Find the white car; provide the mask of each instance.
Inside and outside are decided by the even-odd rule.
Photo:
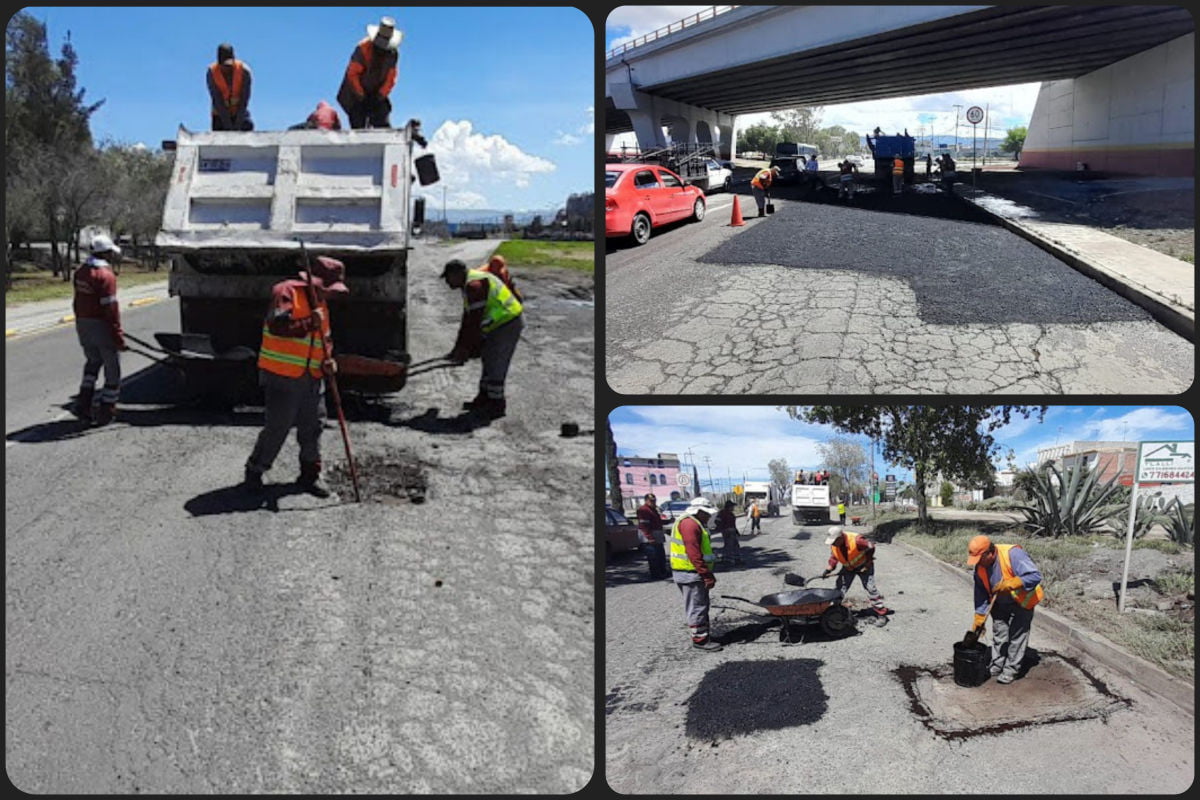
[[[710,159],[707,163],[708,173],[708,179],[706,193],[719,189],[730,191],[732,184],[732,170],[723,166],[714,159]]]

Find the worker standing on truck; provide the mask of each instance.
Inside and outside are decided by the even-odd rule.
[[[464,403],[464,408],[494,419],[506,415],[505,383],[509,365],[524,326],[522,303],[500,278],[489,272],[468,269],[463,261],[455,259],[445,265],[442,277],[450,287],[463,290],[464,309],[456,341],[446,359],[460,365],[470,358],[481,357],[482,372],[478,394],[473,400]]]
[[[207,71],[207,83],[212,103],[212,131],[252,131],[254,127],[248,108],[251,92],[252,75],[248,65],[234,57],[234,49],[231,44],[223,43],[218,46],[216,62],[210,65]]]
[[[77,335],[86,359],[80,388],[72,413],[81,420],[103,426],[113,421],[120,390],[121,371],[119,352],[126,349],[117,299],[117,282],[112,267],[120,258],[121,252],[108,235],[101,234],[92,238],[89,258],[73,273],[74,291],[73,308]],[[100,367],[104,368],[105,381],[100,393],[96,412],[91,411]]]
[[[320,434],[323,426],[320,416],[324,376],[336,370],[335,362],[326,359],[326,342],[331,346],[328,294],[350,291],[344,282],[345,268],[342,261],[319,255],[308,272],[301,271],[298,278],[290,278],[275,284],[264,324],[258,362],[260,382],[265,394],[264,426],[245,465],[244,486],[254,494],[263,491],[263,474],[270,469],[292,427],[296,427],[296,436],[299,447],[300,475],[296,483],[308,493],[321,499],[331,495],[321,476]],[[309,296],[309,277],[318,307],[313,308]]]
[[[389,117],[392,107],[388,97],[397,79],[398,48],[402,39],[402,32],[395,29],[395,19],[382,16],[379,25],[367,25],[367,36],[357,44],[352,54],[336,99],[348,115],[351,129],[390,127]]]
[[[828,577],[840,564],[842,569],[838,576],[837,587],[845,595],[853,583],[854,577],[858,576],[867,592],[877,619],[885,617],[890,612],[883,603],[883,597],[877,589],[874,577],[875,545],[863,536],[844,531],[841,526],[830,526],[825,542],[831,549],[831,555],[826,570],[822,572],[821,578]]]
[[[892,170],[893,188],[893,194],[899,194],[903,191],[904,171],[905,167],[903,159],[898,155],[893,158]]]
[[[693,500],[674,525],[671,533],[669,555],[674,580],[684,598],[685,618],[694,648],[711,652],[723,650],[722,646],[710,639],[709,591],[717,582],[712,570],[715,559],[706,525],[716,510],[703,496]]]
[[[978,535],[969,542],[967,565],[975,567],[974,586],[975,615],[973,630],[986,623],[989,605],[993,622],[991,674],[1001,684],[1011,684],[1021,666],[1029,636],[1035,607],[1043,598],[1042,577],[1036,565],[1020,545],[994,545],[987,535]]]
[[[738,565],[743,563],[736,525],[736,518],[733,510],[735,505],[734,501],[728,500],[724,504],[722,510],[718,512],[714,521],[714,527],[717,532],[722,535],[724,545],[722,553],[722,560]]]
[[[765,203],[769,200],[771,187],[775,178],[780,174],[781,168],[777,165],[758,172],[751,180],[751,188],[758,210],[758,217],[765,217]]]

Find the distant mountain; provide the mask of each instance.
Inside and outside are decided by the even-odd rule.
[[[544,221],[552,220],[559,207],[541,210],[527,211],[514,211],[491,209],[447,209],[446,214],[447,220],[451,223],[461,223],[465,222],[480,223],[502,223],[506,214],[512,214],[516,225],[523,225],[532,221],[533,217],[540,214]],[[426,206],[426,219],[432,221],[443,219],[442,208],[431,203]]]

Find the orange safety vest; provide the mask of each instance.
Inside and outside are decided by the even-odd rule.
[[[374,49],[371,38],[364,38],[358,45],[358,53],[362,60],[362,65],[357,64],[352,60],[347,69],[347,75],[353,87],[360,92],[366,94],[361,82],[361,76],[370,70],[374,56]],[[392,67],[384,77],[383,82],[377,90],[379,97],[387,97],[396,82],[396,68]]]
[[[1032,609],[1043,599],[1044,593],[1040,583],[1032,590],[1014,590],[1010,592],[1017,604],[1026,609]],[[1011,564],[1010,552],[1014,547],[1020,549],[1020,545],[996,545],[1003,580],[1015,576]],[[977,574],[982,581],[985,589],[990,596],[991,590],[989,576],[989,570],[981,564],[976,567]]]
[[[766,169],[759,172],[751,181],[752,186],[764,190],[772,184],[774,174],[770,169]],[[765,179],[766,185],[764,186],[763,182]]]
[[[858,535],[844,535],[845,548],[844,552],[835,545],[831,545],[831,551],[833,558],[850,570],[856,570],[867,561],[867,550],[859,550],[857,543]]]
[[[895,158],[893,162],[893,175],[903,175],[905,166],[903,160],[899,158]]]
[[[231,114],[235,113],[242,102],[242,92],[244,72],[244,63],[234,58],[233,62],[232,89],[226,81],[220,64],[214,62],[210,67],[210,73]]]
[[[325,357],[324,342],[330,338],[330,326],[328,308],[324,302],[319,302],[323,315],[322,334],[311,333],[303,337],[296,338],[280,336],[271,332],[268,325],[264,322],[258,368],[289,378],[299,378],[307,371],[314,379],[323,376],[321,367]],[[312,316],[307,291],[297,291],[297,287],[293,287],[294,301],[293,320],[301,320]]]
[[[761,516],[761,511],[757,504],[752,504],[751,509],[751,515],[753,518],[757,518]]]

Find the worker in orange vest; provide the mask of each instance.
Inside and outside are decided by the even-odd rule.
[[[351,129],[390,127],[389,117],[392,107],[388,97],[397,79],[398,48],[402,39],[402,32],[395,29],[395,19],[382,16],[379,25],[367,25],[367,36],[357,44],[352,54],[336,99],[348,115]]]
[[[234,50],[232,44],[225,43],[218,45],[216,62],[210,65],[207,71],[207,83],[212,103],[212,131],[252,131],[254,127],[248,108],[251,92],[252,75],[248,65],[234,57]]]
[[[292,427],[296,428],[300,454],[300,475],[296,483],[306,492],[321,499],[331,494],[322,480],[319,440],[323,424],[320,417],[324,375],[336,371],[335,361],[326,359],[325,343],[330,341],[330,318],[327,300],[329,294],[349,292],[344,282],[345,268],[342,261],[319,255],[308,272],[301,271],[298,278],[290,278],[275,284],[264,325],[258,362],[260,383],[265,393],[264,426],[246,463],[243,486],[253,494],[263,492],[263,474],[270,469]],[[308,282],[310,276],[317,307],[310,302]]]
[[[892,170],[893,186],[893,194],[899,194],[903,191],[903,186],[905,166],[903,159],[897,155],[893,160]]]
[[[499,277],[519,301],[524,301],[523,293],[516,287],[514,282],[508,269],[506,260],[503,255],[493,254],[484,265],[478,268],[482,271],[488,272]]]
[[[758,504],[757,500],[753,500],[747,514],[751,522],[751,533],[761,533],[760,523],[762,512]]]
[[[877,620],[883,619],[891,612],[883,603],[883,597],[877,588],[874,577],[875,545],[863,536],[844,531],[841,526],[830,526],[825,542],[831,549],[831,555],[825,571],[821,574],[822,578],[828,577],[840,564],[842,569],[838,576],[837,588],[845,593],[853,583],[854,577],[858,576],[868,594]]]
[[[973,628],[981,628],[986,622],[989,604],[993,623],[991,673],[998,683],[1007,684],[1014,680],[1021,666],[1028,641],[1035,607],[1043,598],[1042,577],[1036,565],[1020,545],[995,545],[987,535],[976,535],[968,544],[967,565],[975,567],[974,586],[975,615]]]
[[[765,217],[765,204],[770,198],[770,188],[775,178],[780,174],[781,169],[778,165],[758,172],[751,181],[752,193],[758,208],[758,217]]]

